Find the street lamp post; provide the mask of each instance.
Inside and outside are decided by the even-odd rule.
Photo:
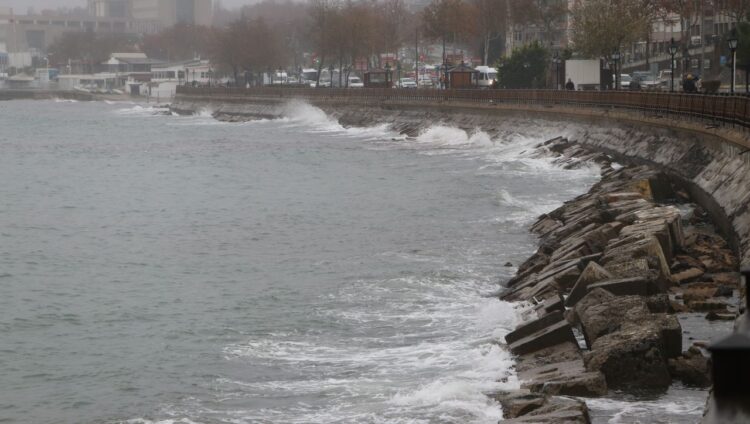
[[[736,52],[738,45],[738,40],[735,32],[733,31],[731,35],[727,41],[731,52],[732,58],[732,71],[731,80],[730,93],[734,94],[735,90],[736,78]]]
[[[675,67],[674,58],[676,54],[678,47],[673,36],[670,41],[669,49],[669,53],[671,57],[670,66],[671,73],[670,90],[672,92],[674,92],[674,77]]]
[[[614,63],[614,70],[615,74],[614,89],[618,91],[619,87],[618,63],[620,59],[620,54],[619,50],[616,50],[612,55],[611,57]]]
[[[559,66],[561,62],[560,58],[557,53],[556,51],[555,53],[552,60],[555,66],[555,89],[558,90],[560,89],[559,68]]]
[[[448,71],[449,69],[447,61],[444,61],[443,68],[443,76],[444,74],[443,81],[443,88],[446,89],[450,88],[449,85],[449,76]]]
[[[529,75],[528,70],[530,67],[531,66],[529,62],[524,62],[523,65],[522,65],[525,71],[524,72],[525,75]],[[531,87],[527,86],[523,88],[536,88],[535,86],[535,82],[536,83],[535,78],[531,81]]]

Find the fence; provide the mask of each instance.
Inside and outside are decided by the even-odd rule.
[[[296,88],[286,87],[232,88],[214,87],[186,87],[182,86],[177,89],[177,95],[185,95],[218,97],[230,99],[255,98],[259,97],[282,99],[302,98],[307,99],[333,99],[369,102],[381,101],[402,102],[449,103],[453,102],[491,105],[496,104],[513,104],[551,106],[555,105],[615,109],[623,109],[691,117],[722,122],[750,129],[750,98],[745,96],[709,95],[657,92],[534,90],[478,90],[388,89]]]

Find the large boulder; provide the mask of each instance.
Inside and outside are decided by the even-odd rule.
[[[656,271],[663,290],[672,282],[669,263],[668,263],[661,246],[656,237],[652,235],[648,235],[643,238],[638,238],[638,236],[632,236],[623,240],[623,243],[611,243],[605,252],[600,262],[603,266],[609,270],[607,265],[628,262],[639,259],[645,259],[649,269]]]
[[[551,364],[519,372],[519,378],[522,382],[522,387],[536,392],[554,395],[582,396],[587,397],[602,396],[607,393],[607,387],[604,375],[599,371],[590,372],[586,370],[581,359]]]
[[[614,276],[597,263],[591,260],[583,271],[566,299],[565,304],[568,308],[574,306],[579,300],[585,296],[588,291],[588,286],[591,284],[610,279]]]
[[[532,393],[525,390],[493,393],[489,396],[501,404],[505,420],[499,422],[502,424],[511,423],[589,424],[590,420],[587,406],[583,401],[571,398]]]
[[[515,423],[560,424],[587,424],[591,423],[586,403],[580,400],[572,398],[535,394],[521,390],[521,391],[497,393],[490,395],[502,405],[504,419],[498,424]]]
[[[589,371],[601,371],[605,376],[607,384],[610,388],[660,388],[665,389],[671,384],[671,378],[667,366],[663,337],[660,325],[647,321],[636,324],[632,323],[624,323],[619,330],[599,337],[593,343],[591,351],[584,354],[584,361]]]
[[[711,384],[711,376],[708,358],[704,356],[699,348],[693,346],[687,351],[677,358],[669,359],[668,364],[670,374],[675,378],[680,380],[686,385],[700,387],[709,387]]]
[[[595,288],[577,304],[574,310],[574,322],[580,323],[587,344],[591,349],[600,337],[619,331],[626,325],[642,325],[656,328],[661,337],[660,349],[663,357],[668,358],[679,356],[682,350],[681,326],[675,316],[661,313],[654,313],[654,310],[661,310],[665,301],[662,296],[657,303],[655,298],[645,298],[638,296],[616,296],[600,288]]]
[[[563,319],[548,326],[510,343],[509,348],[512,353],[520,355],[534,352],[552,346],[566,342],[571,342],[575,344],[576,340],[569,323]]]
[[[574,309],[577,320],[581,325],[586,342],[590,348],[599,337],[618,331],[625,324],[629,322],[641,322],[647,320],[652,316],[645,301],[640,296],[617,296],[601,288],[596,288],[590,292],[578,303]]]

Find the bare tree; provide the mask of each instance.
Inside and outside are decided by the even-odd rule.
[[[508,8],[506,3],[496,0],[472,0],[473,11],[474,15],[473,19],[476,23],[477,32],[481,39],[483,58],[483,65],[487,66],[490,47],[490,43],[494,40],[500,38],[506,30],[508,22]]]
[[[441,40],[443,44],[443,61],[446,57],[445,47],[447,42],[455,42],[473,32],[474,28],[469,9],[464,0],[433,0],[422,12],[422,29],[423,33],[427,38],[435,40]]]
[[[733,22],[742,22],[747,21],[750,10],[750,0],[711,0],[711,5],[717,14],[722,14],[729,17]]]
[[[184,24],[180,23],[159,33],[145,36],[142,43],[142,50],[150,57],[157,58],[169,61],[175,61],[192,59],[201,56],[207,56],[211,50],[212,30],[206,27]]]
[[[334,32],[331,24],[334,22],[338,7],[338,1],[334,0],[311,0],[309,6],[309,15],[310,23],[309,27],[310,39],[312,45],[315,49],[318,56],[316,87],[320,86],[320,76],[327,57],[330,52]]]
[[[646,30],[650,22],[647,14],[638,3],[627,0],[588,0],[576,4],[572,11],[572,39],[575,50],[592,57],[601,57],[610,58],[612,53],[618,50],[624,45],[637,41]]]

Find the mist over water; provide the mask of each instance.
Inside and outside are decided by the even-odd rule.
[[[285,118],[239,124],[221,123],[210,118],[210,111],[191,117],[177,117],[151,106],[117,103],[31,102],[0,102],[0,229],[0,350],[0,421],[46,423],[432,423],[437,422],[494,423],[502,416],[500,407],[483,393],[518,386],[509,353],[495,343],[519,321],[519,308],[491,296],[513,269],[537,247],[527,228],[536,216],[587,190],[599,175],[596,169],[562,170],[529,154],[533,146],[560,129],[546,127],[510,129],[500,137],[435,125],[413,140],[389,132],[386,127],[345,129],[308,104],[290,104]]]

